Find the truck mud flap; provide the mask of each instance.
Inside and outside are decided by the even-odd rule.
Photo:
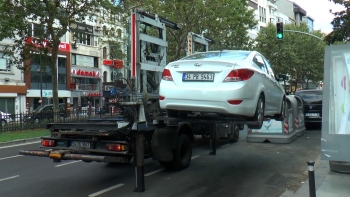
[[[74,154],[68,152],[63,150],[53,151],[30,150],[26,151],[22,150],[18,152],[21,155],[37,156],[42,157],[48,157],[52,159],[57,162],[57,161],[66,160],[80,160],[88,162],[94,161],[99,162],[103,162],[107,163],[112,162],[123,163],[127,163],[129,162],[128,158],[122,157],[99,156],[94,155]]]

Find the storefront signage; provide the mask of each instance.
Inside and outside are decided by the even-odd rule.
[[[92,34],[93,32],[93,26],[84,24],[83,23],[73,22],[71,24],[70,22],[69,29],[73,32],[79,32],[88,34]]]
[[[34,47],[39,48],[42,46],[43,48],[47,48],[49,44],[49,41],[47,40],[41,40],[37,38],[27,37],[26,40],[26,44],[32,44]],[[70,45],[69,43],[61,42],[58,47],[59,51],[63,51],[70,52]]]
[[[103,64],[107,66],[113,66],[115,68],[119,69],[123,68],[123,61],[121,60],[111,60],[105,59],[104,61],[103,59]]]
[[[83,96],[94,97],[100,97],[101,95],[101,93],[99,92],[83,92]]]
[[[71,71],[71,75],[80,76],[96,77],[97,77],[97,78],[101,76],[101,72],[99,71],[86,71],[79,69],[72,68]]]
[[[44,97],[52,97],[53,95],[52,91],[44,91],[42,92]]]

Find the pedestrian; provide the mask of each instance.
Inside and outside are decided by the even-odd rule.
[[[92,109],[92,105],[90,101],[88,101],[88,116],[91,116]]]

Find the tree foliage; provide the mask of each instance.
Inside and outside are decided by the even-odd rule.
[[[187,44],[186,44],[188,32],[192,32],[205,35],[205,36],[214,40],[216,44],[208,46],[211,50],[220,49],[241,49],[248,48],[250,44],[248,35],[247,34],[248,29],[253,28],[258,22],[254,20],[253,11],[248,9],[248,1],[244,0],[213,0],[209,1],[197,0],[182,1],[174,0],[161,1],[157,0],[144,0],[142,2],[144,9],[160,16],[180,25],[182,29],[178,30],[167,28],[167,38],[168,44],[167,55],[168,61],[173,61],[185,56]]]
[[[333,26],[333,31],[325,37],[325,42],[326,40],[327,44],[332,44],[338,41],[342,42],[346,42],[350,40],[350,1],[340,0],[330,0],[328,1],[332,1],[337,4],[343,5],[345,8],[344,10],[337,12],[333,12],[334,18],[332,22],[331,23]]]
[[[256,45],[254,49],[262,53],[269,61],[275,72],[276,73],[288,73],[299,82],[306,82],[305,80],[319,81],[323,79],[324,49],[326,44],[321,40],[311,36],[300,33],[291,32],[285,31],[283,40],[277,40],[276,35],[276,26],[270,23],[266,28],[260,30],[258,37],[256,39]],[[299,27],[293,24],[284,25],[284,30],[288,30],[299,31],[309,33],[309,30],[306,24],[302,23]],[[317,31],[310,33],[322,39],[323,34]]]
[[[10,64],[26,71],[30,71],[30,64],[26,64],[32,57],[32,51],[39,52],[43,59],[47,59],[50,64],[52,77],[54,110],[58,112],[58,94],[57,71],[56,61],[61,37],[66,34],[67,31],[71,31],[70,24],[77,22],[84,22],[88,18],[93,21],[93,16],[97,15],[101,23],[105,20],[110,20],[110,16],[112,16],[120,11],[119,1],[103,0],[41,0],[2,0],[0,4],[0,41],[6,39],[12,40],[12,42],[2,48],[6,55],[10,56]],[[28,43],[28,39],[33,37],[31,29],[29,27],[30,23],[35,23],[41,25],[35,36],[35,38],[38,44]],[[47,47],[43,46],[47,43]]]

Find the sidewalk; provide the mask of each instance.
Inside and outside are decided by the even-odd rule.
[[[342,173],[336,173],[330,171],[329,161],[323,160],[319,160],[318,166],[316,166],[317,162],[315,160],[315,179],[316,193],[316,197],[350,197],[350,174]],[[309,197],[309,182],[307,179],[303,184],[295,193],[292,191],[287,191],[283,193],[280,197]],[[309,173],[307,171],[303,173]]]

